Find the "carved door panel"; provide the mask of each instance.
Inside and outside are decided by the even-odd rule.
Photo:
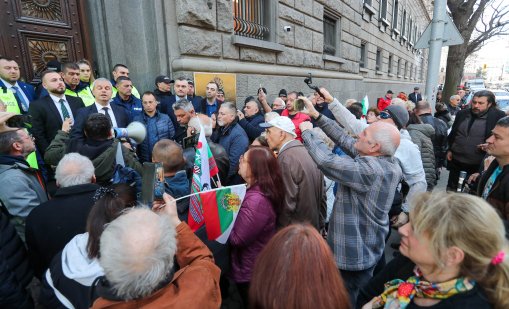
[[[39,82],[41,73],[45,68],[48,61],[55,59],[61,62],[76,61],[85,57],[81,30],[80,11],[78,0],[5,0],[0,2],[0,34],[1,38],[0,55],[15,59],[20,66],[22,76],[29,82]]]

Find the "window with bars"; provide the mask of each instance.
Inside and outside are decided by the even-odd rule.
[[[269,31],[267,19],[268,19],[268,11],[270,8],[270,0],[233,0],[234,24],[234,30],[236,35],[238,35],[263,40],[267,40],[269,35]]]
[[[376,71],[381,71],[382,63],[382,51],[381,49],[377,49],[376,54]]]
[[[335,19],[328,16],[324,16],[323,26],[324,40],[324,45],[323,50],[324,54],[333,55],[331,56],[336,56],[338,51],[337,48],[337,28],[338,20]]]
[[[361,43],[360,50],[360,59],[359,64],[360,68],[365,68],[366,66],[366,43]]]

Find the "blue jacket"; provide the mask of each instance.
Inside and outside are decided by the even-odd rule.
[[[17,81],[17,82],[19,86],[26,96],[30,102],[36,99],[35,89],[32,85],[25,83],[21,81]],[[4,88],[6,87],[4,83],[0,80],[0,88]]]
[[[173,139],[175,132],[175,130],[171,121],[168,115],[158,112],[157,111],[154,117],[150,117],[144,113],[140,114],[134,118],[134,121],[138,121],[144,124],[147,130],[147,135],[143,142],[139,144],[137,149],[139,157],[141,162],[151,162],[152,150],[155,144],[161,139]]]
[[[120,106],[126,109],[127,112],[129,116],[129,122],[132,122],[134,118],[143,113],[143,110],[142,101],[133,95],[130,96],[129,100],[125,101],[119,96],[118,92],[115,97],[112,100],[110,104]]]
[[[174,176],[165,177],[165,192],[167,193],[176,199],[190,194],[190,182],[188,178],[185,169],[177,172]],[[177,201],[177,208],[179,219],[183,221],[187,221],[188,216],[189,198],[184,198],[184,199]]]
[[[244,118],[239,121],[239,125],[243,128],[249,138],[250,142],[251,142],[259,136],[261,135],[261,134],[265,129],[259,126],[259,124],[264,122],[264,116],[259,113],[250,117],[246,117]]]
[[[249,145],[249,140],[245,132],[240,125],[235,122],[230,125],[226,127],[221,127],[213,133],[211,138],[213,142],[219,143],[225,149],[228,154],[230,165],[228,173],[228,177],[230,178],[235,175],[236,175],[238,168],[240,156],[245,153]]]

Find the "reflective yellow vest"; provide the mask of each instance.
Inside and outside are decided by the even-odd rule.
[[[67,88],[64,94],[69,96],[78,97],[82,99],[85,105],[85,106],[89,106],[95,103],[95,98],[92,93],[91,89],[87,86],[81,90],[77,93]]]
[[[6,106],[6,111],[8,112],[12,112],[18,114],[20,114],[20,110],[13,92],[5,87],[2,87],[0,91],[0,99]],[[35,152],[32,152],[27,158],[26,162],[27,161],[31,167],[36,168],[38,168],[38,166]]]

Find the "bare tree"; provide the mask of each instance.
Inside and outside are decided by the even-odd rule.
[[[491,39],[498,36],[509,35],[509,5],[507,1],[499,0],[448,0],[447,3],[452,18],[461,35],[464,37],[464,44],[451,46],[450,45],[448,54],[445,83],[443,91],[443,98],[447,98],[456,93],[456,88],[461,82],[464,71],[465,61],[468,56],[478,51],[482,47]]]

